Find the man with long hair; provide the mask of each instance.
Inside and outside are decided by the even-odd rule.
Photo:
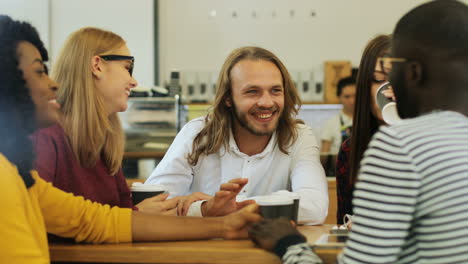
[[[319,161],[319,149],[312,130],[295,117],[301,104],[300,99],[289,74],[282,62],[272,52],[256,47],[244,47],[235,50],[229,55],[221,69],[217,85],[217,91],[212,111],[205,117],[190,121],[179,133],[163,159],[147,181],[166,185],[170,188],[172,197],[198,192],[216,196],[192,195],[182,203],[180,213],[184,214],[204,216],[221,215],[237,210],[249,202],[235,203],[235,195],[239,193],[245,197],[264,195],[283,189],[289,189],[301,195],[299,221],[317,224],[322,223],[327,215],[328,205],[327,184],[323,169]],[[198,201],[192,204],[198,197],[206,197],[208,201]]]
[[[423,4],[410,11],[399,20],[393,33],[391,57],[381,57],[382,68],[388,75],[395,93],[399,115],[407,120],[388,127],[381,126],[370,143],[362,161],[353,201],[354,218],[351,232],[338,263],[468,263],[468,157],[468,74],[468,5],[460,1],[448,0],[438,0]],[[282,256],[284,263],[321,263],[308,249],[304,240],[288,222],[273,221],[254,227],[250,235],[263,247],[276,250],[277,254]]]

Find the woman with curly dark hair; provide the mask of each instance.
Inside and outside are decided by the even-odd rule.
[[[246,236],[245,226],[250,222],[258,221],[260,216],[252,212],[257,209],[252,205],[238,212],[225,217],[215,218],[190,218],[149,215],[144,213],[116,207],[111,208],[59,190],[43,180],[33,168],[34,157],[32,145],[29,138],[36,128],[47,126],[57,121],[60,107],[55,100],[55,91],[59,86],[48,77],[44,62],[49,57],[35,29],[28,23],[15,21],[8,17],[0,15],[0,73],[0,184],[2,191],[0,198],[0,210],[3,214],[0,218],[0,254],[2,263],[50,263],[46,232],[61,236],[92,243],[161,240],[183,240],[213,238],[217,237],[234,238]]]
[[[10,18],[1,15],[0,20],[1,27],[0,28],[0,58],[2,58],[2,63],[0,63],[0,128],[0,149],[4,156],[17,166],[19,172],[28,187],[32,185],[33,181],[29,172],[32,168],[32,162],[34,158],[31,141],[24,139],[36,129],[38,122],[49,123],[55,121],[57,113],[56,108],[51,111],[37,111],[38,115],[36,119],[33,101],[35,97],[43,96],[47,96],[48,91],[42,87],[46,86],[50,86],[52,91],[50,96],[53,100],[53,90],[55,90],[57,85],[44,74],[47,70],[43,62],[48,60],[47,52],[37,34],[33,28],[25,23],[13,23]],[[23,56],[19,53],[24,51],[24,47],[33,45],[32,46],[36,47],[43,61],[36,61],[24,70],[23,74],[31,76],[29,84],[23,79],[22,72],[17,69],[21,61],[17,57]],[[31,93],[25,86],[39,86],[37,92]],[[48,103],[42,104],[37,99],[38,107],[48,107]]]

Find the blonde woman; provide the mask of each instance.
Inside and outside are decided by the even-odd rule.
[[[57,100],[61,105],[63,116],[61,123],[39,131],[33,136],[37,157],[35,166],[41,176],[58,188],[100,203],[129,208],[157,214],[176,214],[177,199],[166,200],[166,194],[147,199],[133,207],[128,187],[121,169],[124,147],[124,134],[117,113],[126,110],[130,90],[138,84],[132,75],[134,60],[124,40],[114,33],[96,28],[83,28],[70,35],[57,60],[52,74],[54,79],[62,85],[57,94]]]

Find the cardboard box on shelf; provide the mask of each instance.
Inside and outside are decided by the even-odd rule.
[[[335,104],[340,103],[336,95],[337,85],[340,79],[346,77],[351,76],[352,68],[350,61],[326,61],[324,66],[325,70],[325,103],[331,104]]]

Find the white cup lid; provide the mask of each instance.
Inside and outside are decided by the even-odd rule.
[[[263,198],[264,197],[269,197],[267,196],[256,196],[245,198],[245,196],[243,196],[244,200],[253,200],[257,202],[258,200]]]
[[[131,191],[140,192],[163,191],[167,191],[168,189],[167,187],[161,184],[145,184],[138,182],[134,182],[131,187]]]
[[[395,102],[390,102],[383,107],[382,112],[382,116],[385,122],[390,125],[396,124],[400,122],[401,122],[401,118],[399,116],[397,111],[397,107]]]
[[[280,205],[289,205],[293,204],[294,200],[290,197],[283,196],[277,195],[271,195],[269,196],[263,196],[253,197],[256,202],[259,206],[263,206]]]
[[[289,197],[293,199],[300,199],[300,195],[297,193],[291,192],[287,190],[280,190],[271,194],[274,195],[278,195],[285,196]]]

